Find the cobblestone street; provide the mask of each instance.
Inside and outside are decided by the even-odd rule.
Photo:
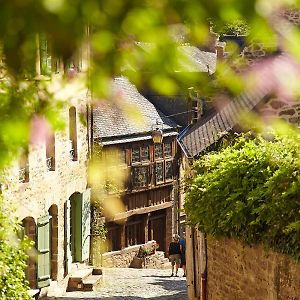
[[[99,299],[129,300],[150,299],[177,299],[183,300],[187,299],[186,279],[182,275],[183,273],[181,268],[179,271],[179,277],[170,277],[171,270],[149,269],[112,268],[103,268],[103,282],[96,292],[70,292],[60,297],[49,297],[48,300],[65,300],[86,299],[90,299],[94,300]]]

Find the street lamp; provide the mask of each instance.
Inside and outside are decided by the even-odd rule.
[[[162,130],[160,129],[156,129],[152,131],[152,137],[154,144],[161,144],[163,139]]]

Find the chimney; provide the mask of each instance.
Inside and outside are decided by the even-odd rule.
[[[223,59],[224,57],[226,43],[224,42],[217,42],[215,48],[216,53],[217,57],[217,59]]]
[[[189,95],[191,111],[190,120],[190,124],[195,124],[203,114],[203,103],[201,99],[200,100],[199,92],[194,90],[194,88],[189,88]]]

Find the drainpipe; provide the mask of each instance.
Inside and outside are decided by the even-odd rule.
[[[201,300],[206,300],[207,288],[207,243],[206,234],[203,234],[201,250],[203,258],[203,262],[202,260],[203,266],[201,272]]]
[[[205,300],[206,298],[206,273],[201,273],[201,300]]]

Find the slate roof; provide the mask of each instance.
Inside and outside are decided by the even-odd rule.
[[[188,44],[184,44],[182,45],[178,45],[177,48],[178,52],[179,52],[177,69],[173,71],[180,72],[206,72],[212,75],[216,71],[217,57],[216,52],[211,52],[203,51],[196,47]],[[136,42],[136,45],[145,51],[150,52],[154,45],[150,43]]]
[[[119,77],[114,79],[113,86],[114,93],[116,96],[116,101],[111,102],[107,101],[100,101],[93,109],[93,138],[105,144],[112,144],[128,142],[145,139],[151,139],[151,133],[156,126],[155,125],[159,123],[159,128],[163,129],[164,135],[177,135],[177,125],[160,112],[155,106],[139,93],[135,86],[125,77]],[[126,108],[130,110],[130,114],[134,113],[134,109],[142,117],[140,122],[134,119],[134,117],[130,118],[126,112]]]
[[[282,78],[279,70],[286,70],[287,67],[291,67],[291,61],[287,55],[281,54],[275,58],[270,62],[261,68],[258,79],[258,83],[252,90],[243,93],[235,98],[220,110],[216,112],[207,119],[203,120],[200,119],[197,123],[181,132],[178,138],[179,143],[183,151],[190,158],[198,157],[200,153],[215,143],[232,129],[239,121],[240,112],[253,110],[258,104],[262,102],[264,98],[277,88],[280,83],[280,76]]]
[[[183,55],[183,59],[181,59],[179,63],[182,68],[178,71],[200,72],[207,72],[211,74],[215,73],[216,69],[217,57],[216,53],[203,51],[194,46],[186,45],[182,45],[178,47],[178,49]]]

